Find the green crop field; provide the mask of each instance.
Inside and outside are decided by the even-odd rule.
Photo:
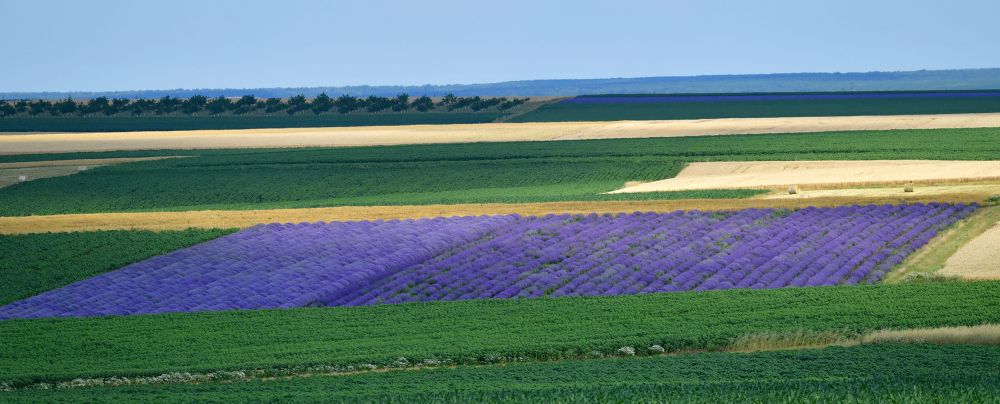
[[[53,289],[154,256],[209,240],[231,232],[227,230],[202,230],[190,229],[183,231],[151,232],[147,231],[109,231],[12,235],[0,235],[0,305]]]
[[[836,116],[877,115],[905,115],[1000,112],[1000,97],[966,98],[952,97],[948,98],[873,99],[776,100],[754,101],[674,102],[646,103],[572,103],[562,102],[543,105],[532,111],[512,118],[509,122],[538,122],[696,119],[729,118]]]
[[[224,383],[75,388],[63,390],[24,390],[0,396],[11,402],[33,401],[198,402],[290,401],[301,402],[590,402],[598,401],[629,402],[973,402],[992,402],[1000,392],[1000,348],[978,346],[874,345],[843,348],[766,352],[747,354],[717,353],[639,358],[623,358],[547,363],[525,363],[502,366],[445,368],[414,371],[373,372],[333,377],[317,376],[300,378]]]
[[[94,169],[66,177],[46,178],[0,189],[0,216],[40,214],[156,210],[248,209],[357,205],[386,205],[501,202],[531,202],[628,198],[653,199],[740,197],[754,195],[754,191],[709,191],[653,194],[599,195],[620,187],[627,181],[655,180],[672,177],[689,161],[866,159],[947,159],[988,160],[1000,157],[1000,130],[995,128],[894,131],[874,131],[709,137],[626,139],[542,142],[486,143],[316,149],[160,151],[160,155],[190,155],[196,157],[132,163]],[[51,155],[4,156],[2,162],[71,158],[149,156],[156,152],[128,152],[78,153]]]
[[[214,312],[65,319],[9,320],[0,322],[0,381],[15,387],[40,382],[59,382],[81,377],[150,376],[179,371],[200,372],[248,369],[283,371],[309,371],[311,366],[390,365],[404,358],[414,364],[430,359],[452,363],[482,363],[583,358],[595,351],[611,355],[623,346],[645,348],[657,343],[668,351],[721,348],[746,334],[807,331],[836,331],[848,334],[881,329],[965,325],[1000,322],[1000,282],[950,283],[796,288],[765,290],[736,289],[712,292],[685,292],[609,297],[508,300],[479,300],[374,306]],[[636,353],[649,354],[644,348]]]

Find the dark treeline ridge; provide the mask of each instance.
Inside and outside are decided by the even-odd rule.
[[[0,99],[38,99],[61,100],[68,96],[84,100],[103,96],[111,98],[159,98],[165,96],[188,98],[196,95],[236,97],[246,94],[254,94],[260,97],[286,98],[301,94],[311,98],[323,93],[333,97],[348,94],[366,97],[370,95],[390,97],[403,93],[439,97],[450,93],[459,96],[573,96],[587,94],[674,93],[812,92],[851,91],[976,90],[981,89],[1000,88],[1000,68],[874,72],[741,74],[720,75],[639,77],[629,78],[557,79],[527,80],[471,84],[413,85],[394,85],[372,86],[367,85],[269,88],[235,88],[157,89],[122,91],[59,91],[37,92],[0,92]]]
[[[328,113],[351,114],[398,113],[407,112],[455,112],[508,111],[527,102],[529,98],[485,97],[460,97],[450,94],[435,100],[427,96],[412,98],[406,94],[400,94],[394,97],[370,96],[364,98],[346,95],[333,98],[323,93],[309,100],[301,94],[286,99],[278,98],[258,98],[253,95],[231,98],[220,96],[213,98],[197,95],[186,98],[177,98],[166,96],[156,99],[141,98],[137,99],[98,97],[82,102],[68,98],[58,101],[39,99],[24,99],[0,102],[0,117],[21,116],[33,117],[44,116],[123,116],[162,115],[203,115],[322,114]]]

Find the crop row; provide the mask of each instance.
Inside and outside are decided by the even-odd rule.
[[[918,205],[809,208],[790,213],[766,208],[729,212],[688,212],[604,215],[550,215],[543,217],[496,216],[261,226],[152,259],[1,307],[0,318],[87,316],[336,305],[360,305],[424,301],[522,297],[615,295],[694,290],[835,285],[877,281],[897,263],[931,239],[940,230],[974,211],[975,205]]]
[[[324,300],[329,305],[359,305],[419,301],[583,295],[610,295],[738,288],[765,288],[850,284],[878,282],[887,271],[932,238],[937,231],[972,212],[974,206],[913,205],[909,206],[847,207],[824,209],[807,208],[791,213],[766,209],[752,209],[726,214],[687,213],[590,216],[552,215],[497,229],[485,240],[379,279],[365,288],[340,289]]]
[[[3,396],[15,401],[106,401],[123,402],[204,401],[398,402],[818,402],[992,402],[1000,392],[1000,373],[995,365],[1000,359],[1000,348],[980,346],[875,345],[815,350],[763,352],[749,354],[707,353],[647,358],[628,358],[550,363],[524,363],[501,366],[447,368],[413,371],[373,372],[335,377],[313,377],[227,383],[185,384],[57,390],[25,390]]]
[[[171,372],[204,372],[246,369],[305,369],[313,366],[390,365],[404,356],[412,364],[429,359],[457,363],[485,363],[521,359],[550,359],[584,357],[594,351],[611,355],[624,346],[635,347],[637,355],[651,353],[644,348],[659,345],[669,352],[691,349],[718,349],[745,335],[808,331],[857,333],[883,329],[971,325],[1000,322],[1000,282],[949,282],[921,284],[768,289],[764,290],[740,289],[602,297],[568,297],[556,299],[497,299],[372,306],[229,311],[128,316],[0,321],[0,381],[16,385],[70,380],[78,377],[153,376]]]

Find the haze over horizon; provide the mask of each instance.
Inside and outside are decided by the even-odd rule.
[[[933,1],[912,1],[904,8],[893,2],[844,1],[833,4],[808,4],[787,0],[758,3],[628,1],[609,5],[598,2],[508,2],[501,6],[442,0],[419,4],[384,0],[381,5],[308,1],[277,4],[261,1],[138,3],[116,0],[75,3],[44,1],[2,3],[0,17],[9,32],[23,33],[6,45],[6,62],[0,65],[0,92],[122,91],[156,89],[308,87],[360,85],[401,85],[490,83],[521,80],[824,72],[904,71],[1000,67],[1000,53],[992,51],[1000,29],[991,19],[1000,13],[1000,2],[967,0],[945,4]]]

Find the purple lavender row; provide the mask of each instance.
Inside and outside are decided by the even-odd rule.
[[[943,228],[974,211],[975,205],[926,205],[807,208],[792,212],[756,208],[733,212],[685,212],[606,215],[549,215],[542,217],[500,216],[399,221],[351,222],[260,226],[203,244],[158,257],[2,307],[0,319],[63,316],[84,316],[327,305],[360,305],[438,300],[583,295],[609,295],[694,290],[852,284],[876,281]]]
[[[992,91],[984,92],[942,92],[920,93],[867,93],[845,94],[749,94],[741,95],[737,94],[715,95],[710,94],[702,95],[661,95],[639,96],[579,96],[560,101],[569,104],[624,104],[667,103],[708,102],[746,101],[765,101],[830,100],[883,99],[911,99],[964,98],[989,98],[1000,97],[1000,92]]]
[[[0,307],[0,319],[75,316],[121,315],[148,313],[299,307],[313,305],[330,290],[357,288],[394,272],[420,263],[474,239],[490,229],[517,221],[513,216],[485,216],[481,217],[423,219],[419,220],[321,223],[290,225],[274,224],[259,226],[198,245],[153,258],[58,289]]]
[[[782,211],[749,209],[732,214],[685,213],[602,216],[551,216],[522,220],[509,227],[497,229],[492,239],[471,244],[454,255],[442,256],[387,277],[365,289],[331,293],[324,301],[330,305],[362,305],[421,301],[581,295],[609,295],[715,289],[834,285],[878,282],[886,272],[931,239],[940,230],[973,212],[975,205],[928,205],[807,208],[785,215]]]

